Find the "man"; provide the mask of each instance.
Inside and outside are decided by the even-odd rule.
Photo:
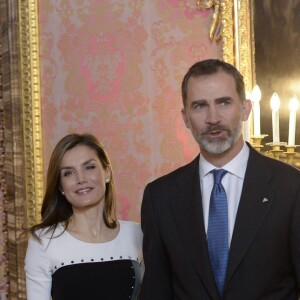
[[[140,295],[141,300],[177,299],[188,300],[224,299],[235,300],[295,300],[299,298],[300,275],[300,172],[294,168],[276,160],[261,155],[242,139],[242,124],[248,117],[251,110],[251,102],[245,99],[245,89],[242,75],[230,64],[214,59],[210,59],[194,64],[183,78],[182,89],[183,107],[182,112],[183,120],[192,133],[200,148],[200,154],[194,161],[147,185],[144,194],[141,217],[144,236],[143,246],[145,265],[145,272]],[[221,181],[213,176],[222,172]]]

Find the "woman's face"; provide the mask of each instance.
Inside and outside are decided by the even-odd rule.
[[[95,150],[85,145],[79,145],[65,152],[62,161],[60,175],[61,175],[60,186],[61,191],[65,196],[69,203],[72,205],[73,209],[81,209],[98,206],[105,197],[106,181],[110,179],[110,168],[104,169],[100,160],[99,159]]]

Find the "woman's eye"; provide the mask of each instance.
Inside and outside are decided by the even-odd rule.
[[[95,169],[96,166],[94,165],[88,165],[87,164],[86,169],[89,170]]]
[[[73,173],[75,172],[71,170],[66,170],[68,171],[64,171],[63,174],[64,177],[68,177],[69,176]]]

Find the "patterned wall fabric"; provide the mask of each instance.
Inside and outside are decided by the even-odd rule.
[[[111,158],[115,177],[118,199],[118,216],[124,219],[140,221],[140,208],[143,190],[148,182],[190,161],[198,153],[198,148],[181,119],[181,105],[180,87],[182,78],[190,65],[199,60],[212,57],[222,58],[221,45],[209,40],[209,33],[212,11],[196,9],[196,0],[139,0],[74,0],[64,1],[54,0],[52,1],[39,1],[39,18],[41,69],[43,142],[45,172],[54,146],[65,134],[73,132],[89,132],[95,134],[105,146]]]

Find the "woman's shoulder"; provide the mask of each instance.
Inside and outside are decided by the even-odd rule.
[[[134,230],[141,231],[141,224],[137,222],[133,221],[123,220],[118,220],[118,223],[119,221],[121,227],[124,229],[130,230]]]
[[[124,253],[127,253],[127,257],[128,256],[137,261],[140,262],[142,261],[142,246],[143,234],[142,232],[140,223],[134,222],[135,221],[130,221],[118,220],[118,221],[120,225],[120,232],[117,241],[119,247],[122,248]]]
[[[136,236],[137,238],[141,238],[142,236],[141,224],[133,221],[119,220],[118,221],[120,225],[120,233],[121,231],[122,235],[129,236]]]
[[[40,241],[52,239],[61,235],[62,235],[65,230],[65,227],[61,224],[60,223],[56,225],[58,226],[50,226],[42,228],[36,229],[35,232],[35,237],[32,236],[31,238],[33,238],[37,237]]]

